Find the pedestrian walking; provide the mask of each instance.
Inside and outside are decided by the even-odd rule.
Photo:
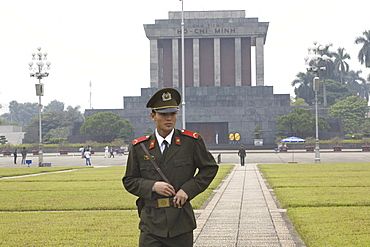
[[[238,155],[240,158],[240,162],[241,166],[244,166],[245,160],[246,152],[243,145],[241,145],[239,151],[238,150]]]
[[[91,154],[90,149],[87,149],[84,154],[84,156],[86,160],[86,166],[91,166]]]
[[[23,147],[23,150],[22,148],[21,153],[22,157],[21,164],[25,164],[27,153],[27,151],[25,147]]]
[[[14,164],[17,164],[17,149],[15,149],[13,153],[14,159]]]
[[[104,158],[108,158],[109,156],[109,149],[108,144],[106,147],[105,145],[104,152]]]
[[[113,157],[114,159],[114,150],[112,146],[110,149],[110,154],[109,158]]]
[[[218,166],[212,155],[207,149],[201,136],[197,133],[187,130],[181,130],[175,129],[181,97],[179,92],[172,88],[163,88],[156,92],[148,101],[147,107],[152,109],[150,116],[155,123],[156,128],[153,134],[136,139],[132,143],[127,162],[126,172],[123,178],[123,184],[127,191],[139,197],[137,203],[140,220],[139,227],[140,231],[139,243],[140,247],[163,246],[189,247],[193,246],[193,231],[196,227],[196,222],[191,203],[192,199],[207,188],[217,173]]]
[[[81,153],[81,158],[86,158],[84,157],[85,149],[82,145],[79,149],[79,150]]]

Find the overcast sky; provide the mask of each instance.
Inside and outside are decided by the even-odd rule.
[[[102,1],[72,0],[57,1],[43,0],[34,1],[26,0],[3,1],[0,10],[0,71],[0,102],[3,106],[3,112],[10,101],[15,100],[19,102],[39,102],[35,92],[35,85],[39,81],[29,76],[28,64],[31,60],[31,54],[37,51],[37,47],[42,47],[42,52],[47,52],[51,67],[49,78],[43,79],[45,86],[45,96],[41,97],[44,105],[55,99],[73,107],[80,105],[82,111],[90,108],[90,80],[92,84],[91,91],[91,106],[96,109],[105,108],[114,109],[123,107],[123,96],[140,96],[140,88],[150,87],[149,64],[149,41],[145,35],[143,24],[153,24],[156,19],[168,19],[168,11],[181,11],[182,3],[178,0],[150,0],[132,1],[106,0]],[[283,0],[248,1],[234,0],[184,0],[184,11],[223,10],[245,10],[247,18],[257,17],[260,22],[269,22],[265,51],[265,85],[273,86],[276,94],[293,94],[293,89],[290,85],[298,72],[304,72],[306,67],[303,59],[307,53],[307,48],[315,41],[323,45],[333,43],[332,51],[343,46],[352,59],[348,62],[352,70],[362,70],[362,77],[366,78],[370,71],[358,62],[357,55],[361,46],[354,44],[355,37],[362,36],[363,31],[370,30],[370,22],[369,17],[370,1],[358,0],[313,0],[309,1]],[[255,76],[252,74],[252,85],[255,85]]]

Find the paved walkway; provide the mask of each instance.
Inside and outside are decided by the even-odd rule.
[[[258,169],[256,164],[248,164],[245,166],[235,166],[233,170],[222,184],[204,210],[196,211],[200,214],[197,220],[198,227],[194,232],[195,246],[233,246],[237,247],[242,246],[266,246],[270,247],[279,246],[305,246],[298,236],[285,215],[285,210],[278,208],[272,196],[270,188],[268,189]]]

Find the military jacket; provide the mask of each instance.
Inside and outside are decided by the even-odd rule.
[[[161,153],[159,145],[154,134],[134,140],[128,158],[127,163],[126,172],[122,180],[123,184],[127,191],[141,198],[152,200],[164,197],[152,191],[152,187],[156,181],[163,181],[139,143],[144,143],[152,157],[165,175],[169,180],[176,191],[183,189],[187,194],[189,198],[182,208],[162,208],[144,207],[141,213],[139,226],[140,230],[148,232],[161,237],[173,237],[196,229],[196,223],[193,210],[190,201],[192,199],[207,188],[215,176],[218,170],[218,166],[212,155],[207,149],[201,137],[196,133],[185,130],[179,130],[175,129],[170,147],[168,148],[165,160]]]

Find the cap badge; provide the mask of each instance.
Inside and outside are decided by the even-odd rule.
[[[168,92],[164,93],[162,95],[162,100],[164,101],[168,101],[172,99],[172,97],[170,93]]]

